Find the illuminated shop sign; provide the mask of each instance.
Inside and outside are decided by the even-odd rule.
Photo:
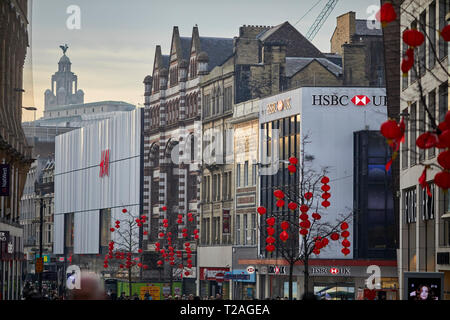
[[[309,273],[312,275],[334,275],[347,276],[351,274],[350,268],[348,267],[311,267]]]
[[[351,103],[356,106],[365,106],[371,103],[375,106],[386,106],[387,104],[386,96],[380,95],[374,95],[370,96],[364,95],[356,95],[352,97],[347,95],[322,95],[312,95],[312,106],[347,106]]]
[[[285,266],[269,266],[268,269],[268,273],[271,274],[286,274],[286,271]]]
[[[276,102],[268,104],[266,108],[266,112],[267,114],[271,114],[276,112],[280,112],[284,110],[288,110],[291,109],[291,98],[286,98],[288,99],[280,100],[279,100]]]

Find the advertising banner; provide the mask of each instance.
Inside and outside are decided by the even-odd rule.
[[[10,194],[10,165],[8,164],[0,164],[0,196],[9,196]]]

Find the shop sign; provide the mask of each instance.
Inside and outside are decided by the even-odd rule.
[[[367,106],[371,101],[374,106],[386,106],[386,96],[381,96],[383,95],[378,96],[374,95],[370,97],[366,95],[362,94],[354,95],[353,97],[346,95],[337,95],[334,94],[330,95],[312,95],[312,106],[347,106],[351,102],[356,106]]]
[[[11,254],[14,252],[14,246],[12,242],[9,242],[8,245],[7,251],[10,255]]]
[[[351,275],[350,267],[311,267],[309,271],[310,275],[330,275],[343,276],[347,276]]]
[[[268,104],[266,108],[266,114],[268,115],[276,112],[280,112],[284,110],[288,110],[291,109],[291,98],[286,98],[288,99],[280,100],[279,100],[276,102]]]
[[[215,281],[217,280],[216,276],[218,275],[216,274],[222,274],[222,278],[226,272],[229,272],[229,268],[215,268],[211,267],[213,268],[200,268],[200,280],[210,280]]]
[[[226,209],[226,211],[224,208],[223,213],[223,234],[230,234],[231,230],[230,229],[230,210]]]
[[[268,269],[268,273],[271,274],[286,274],[286,271],[285,266],[269,266]]]
[[[248,266],[246,270],[248,274],[253,274],[256,270],[254,266]]]
[[[8,242],[9,240],[9,231],[0,231],[0,242]]]
[[[0,164],[0,196],[4,196],[8,197],[10,194],[10,165],[8,164]]]

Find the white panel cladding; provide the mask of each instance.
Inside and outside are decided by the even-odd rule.
[[[64,254],[64,215],[54,215],[54,232],[53,253],[55,254]]]
[[[63,247],[64,223],[56,223],[57,216],[75,212],[74,247],[74,253],[98,253],[99,243],[99,213],[101,209],[112,208],[111,227],[114,223],[115,211],[120,212],[124,208],[130,209],[135,206],[134,211],[139,214],[138,209],[140,197],[140,148],[141,122],[140,109],[118,115],[109,119],[57,136],[55,146],[55,246],[59,251]],[[99,177],[102,151],[109,149],[109,175]]]
[[[93,211],[89,211],[79,212],[75,213],[74,218],[74,228],[75,232],[74,243],[74,254],[93,254],[98,253],[99,243],[99,227],[100,218],[98,209]]]

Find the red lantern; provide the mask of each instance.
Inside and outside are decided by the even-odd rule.
[[[329,178],[327,176],[325,176],[321,179],[321,183],[324,184],[330,183],[328,182],[330,181]]]
[[[148,269],[148,265],[143,265],[143,267],[146,271]]]
[[[274,235],[275,231],[275,229],[273,227],[269,227],[265,230],[267,230],[267,234],[271,236]]]
[[[199,235],[197,233],[195,236],[194,234],[194,239],[199,239]]]
[[[342,222],[341,225],[341,229],[344,230],[348,229],[348,227],[349,227],[347,222]]]
[[[189,222],[193,222],[194,220],[194,218],[193,217],[189,217],[188,220]]]
[[[412,47],[416,47],[421,45],[424,41],[425,37],[422,32],[417,30],[418,29],[406,29],[403,33],[402,37],[404,42],[408,45]]]
[[[321,240],[321,244],[323,248],[324,247],[328,245],[329,244],[329,240],[326,238],[325,238]]]
[[[261,215],[265,214],[267,211],[265,207],[261,206],[257,208],[257,212]]]
[[[266,251],[271,252],[273,252],[275,250],[275,246],[272,244],[270,244],[266,246]]]
[[[163,261],[162,260],[158,260],[157,263],[158,265],[162,265],[163,263]]]
[[[440,32],[440,36],[447,42],[450,41],[450,25],[445,26]]]
[[[142,249],[138,249],[138,253],[142,253],[144,251]]]
[[[306,200],[310,200],[313,196],[313,193],[312,192],[308,192],[304,194],[304,196]]]
[[[147,235],[148,233],[148,231],[143,231],[143,235]]]
[[[288,207],[290,210],[296,210],[298,206],[295,202],[289,202]]]
[[[345,238],[349,237],[350,234],[348,230],[346,230],[342,232],[341,235],[344,239]]]
[[[117,220],[115,222],[116,226],[118,224],[120,224],[120,222],[121,221]]]
[[[309,220],[304,220],[300,222],[300,227],[302,228],[306,228],[304,229],[310,228],[311,224]]]
[[[285,201],[281,199],[279,199],[278,201],[277,199],[276,206],[280,208],[284,206],[285,205]]]
[[[127,212],[127,209],[123,208],[125,209],[122,209],[122,212],[125,213]]]
[[[324,185],[321,187],[322,191],[327,192],[330,190],[330,186],[325,184],[326,185]]]
[[[271,218],[266,219],[266,223],[270,226],[273,226],[275,223],[275,218],[273,217],[269,217]]]
[[[330,198],[331,196],[331,194],[327,192],[324,192],[321,197],[326,200]]]
[[[419,148],[424,149],[428,149],[436,146],[438,139],[436,134],[430,132],[426,132],[422,134],[416,139],[416,144]]]
[[[186,242],[185,245],[185,247],[190,247],[190,243],[188,242]]]
[[[270,236],[266,238],[266,243],[269,244],[273,244],[275,242],[275,238]]]
[[[320,253],[320,249],[316,248],[314,250],[313,248],[313,253],[317,255],[321,254]]]
[[[389,23],[395,20],[397,16],[395,10],[393,6],[390,2],[387,2],[382,5],[380,9],[376,14],[376,19],[381,22],[382,26],[383,27],[384,27]]]
[[[159,237],[162,238],[164,237],[164,233],[162,231],[160,234],[159,232]]]
[[[190,275],[190,272],[189,271],[185,271],[184,274],[186,276]]]
[[[199,230],[198,229],[194,229],[193,233],[196,234],[200,233],[199,232]]]
[[[165,207],[164,205],[162,208],[163,211],[166,211],[167,209],[166,205]]]
[[[436,147],[443,148],[450,147],[450,130],[445,130],[439,135],[438,140],[439,138],[438,146]]]
[[[438,163],[445,169],[450,169],[450,151],[448,150],[444,151],[442,151],[438,156]]]
[[[308,230],[304,228],[302,228],[299,232],[301,235],[306,236],[308,234]]]
[[[280,234],[280,238],[283,242],[287,241],[287,240],[289,237],[288,233],[286,231],[282,231]]]
[[[163,224],[167,224],[168,223],[168,219],[163,219]]]
[[[303,213],[300,215],[300,219],[303,220],[308,220],[309,216],[307,215],[309,214]]]
[[[300,206],[300,210],[302,213],[306,213],[309,209],[310,208],[306,205],[304,204]]]
[[[313,213],[312,216],[313,219],[316,220],[320,220],[321,219],[321,215],[317,213]]]
[[[110,228],[110,231],[113,232],[116,230],[114,228]]]
[[[440,188],[445,190],[450,188],[450,173],[446,171],[441,171],[435,175],[434,180],[435,184]]]
[[[299,160],[295,157],[291,157],[287,160],[289,160],[290,164],[295,165],[297,165],[298,161]]]
[[[330,206],[330,202],[326,200],[321,203],[323,207],[324,207],[326,208]]]
[[[384,122],[383,122],[380,128],[381,134],[387,139],[392,140],[400,138],[402,135],[401,129],[400,128],[395,120],[388,120]]]
[[[138,263],[138,267],[142,267],[144,265],[142,263]]]
[[[342,245],[345,247],[350,247],[350,242],[346,239],[345,238],[342,242]]]
[[[187,266],[188,268],[192,268],[192,264],[188,264]]]
[[[284,192],[278,189],[279,190],[275,190],[274,192],[274,196],[278,199],[280,199],[284,198],[285,194],[284,196]]]
[[[283,230],[287,230],[289,227],[289,222],[285,221],[284,220],[281,224],[282,231]]]
[[[347,255],[351,252],[350,251],[349,249],[345,247],[346,248],[344,248],[340,251],[345,255]]]
[[[182,215],[180,214],[179,213],[177,217],[179,218],[177,219],[182,219]]]
[[[290,173],[291,174],[295,173],[297,171],[296,166],[292,165],[288,165],[288,170]]]
[[[124,266],[125,265],[121,264],[120,263],[119,268],[124,268]]]

